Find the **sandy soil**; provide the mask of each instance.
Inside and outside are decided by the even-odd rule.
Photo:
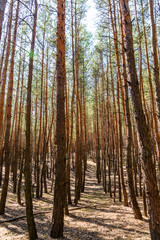
[[[81,195],[81,200],[77,206],[73,205],[69,207],[70,211],[70,216],[65,216],[64,235],[63,239],[70,240],[102,240],[113,239],[117,240],[124,239],[131,240],[138,239],[149,240],[150,238],[149,232],[148,219],[138,220],[134,219],[133,212],[131,207],[124,207],[123,204],[117,201],[114,203],[113,199],[110,199],[108,195],[104,193],[101,185],[97,183],[95,176],[95,163],[90,162],[88,166],[85,192]],[[34,204],[34,213],[47,211],[49,213],[44,213],[39,215],[35,215],[35,220],[37,228],[39,239],[43,240],[47,239],[50,240],[49,233],[50,235],[53,203],[53,194],[44,194],[44,197],[39,200],[35,199],[33,200]],[[29,239],[27,231],[26,219],[25,218],[10,222],[0,223],[0,239],[7,240],[24,240]],[[16,196],[9,191],[5,216],[0,216],[0,221],[25,214],[25,207],[17,205]],[[141,206],[141,199],[138,199],[139,201]]]

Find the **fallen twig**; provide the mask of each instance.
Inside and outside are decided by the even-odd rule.
[[[21,216],[8,219],[5,219],[1,221],[0,220],[0,224],[8,222],[16,221],[20,219],[26,218],[26,215],[21,215]],[[43,214],[52,213],[52,211],[42,211],[44,212],[40,212],[34,213],[34,215],[38,215]]]
[[[9,222],[16,221],[20,219],[26,218],[26,215],[22,215],[17,217],[1,220],[3,221],[0,221],[0,224]],[[98,206],[100,206],[98,203],[97,205],[91,206],[87,206],[77,207],[69,209],[69,211],[74,211],[79,210],[85,208],[83,209],[87,208],[94,209]],[[52,213],[52,210],[48,211],[45,211],[34,213],[34,215],[38,215]]]

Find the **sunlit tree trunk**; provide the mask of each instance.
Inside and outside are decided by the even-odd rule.
[[[65,123],[65,100],[64,96],[65,76],[66,72],[65,67],[65,0],[57,0],[57,11],[58,15],[57,24],[57,67],[56,65],[57,73],[57,112],[56,127],[57,149],[57,155],[55,167],[55,182],[54,201],[53,222],[52,226],[51,235],[52,238],[56,238],[63,237],[64,216],[65,194],[66,185],[65,184],[66,154],[66,139],[65,134],[66,136]]]
[[[18,0],[17,5],[16,13],[16,17],[14,29],[13,42],[11,54],[11,60],[9,78],[8,89],[7,96],[6,111],[7,121],[5,135],[4,143],[5,157],[4,156],[5,163],[5,175],[4,180],[1,197],[0,206],[0,214],[3,214],[5,210],[5,206],[6,202],[8,187],[9,179],[10,163],[11,137],[10,133],[11,127],[11,115],[12,103],[13,93],[14,67],[14,61],[16,44],[17,28],[18,21],[19,7],[20,1]],[[11,2],[12,6],[13,4],[13,2]],[[13,6],[11,7],[13,10]]]
[[[156,26],[155,22],[153,8],[154,10],[153,4],[153,0],[148,0],[149,9],[151,30],[152,41],[153,59],[153,70],[155,86],[156,94],[156,99],[158,111],[159,121],[160,119],[160,86],[159,69],[158,54],[157,32]]]

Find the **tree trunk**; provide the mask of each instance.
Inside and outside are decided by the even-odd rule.
[[[133,43],[132,28],[132,24],[130,16],[130,12],[127,0],[121,0],[122,13],[123,19],[123,23],[125,39],[126,58],[129,78],[128,82],[130,87],[132,100],[133,104],[135,117],[140,138],[142,145],[142,157],[143,167],[145,175],[146,187],[148,198],[149,220],[150,229],[151,235],[151,239],[157,240],[160,239],[160,198],[157,185],[156,173],[155,168],[152,157],[152,145],[149,127],[148,127],[142,106],[142,102],[141,101],[137,75],[136,71],[134,55]]]
[[[99,114],[98,99],[98,89],[97,89],[98,87],[97,76],[95,76],[95,97],[96,105],[95,103],[96,107],[96,127],[95,125],[96,133],[95,131],[96,137],[96,176],[99,184],[101,181],[101,171],[100,156],[100,139],[99,134],[100,136],[99,131]]]
[[[8,31],[8,40],[6,52],[6,57],[5,59],[4,66],[2,74],[2,85],[0,95],[0,184],[1,186],[2,176],[3,158],[3,152],[2,154],[3,149],[4,131],[4,122],[5,124],[4,117],[4,106],[5,94],[6,84],[7,74],[9,59],[10,49],[11,41],[11,37],[12,21],[13,7],[13,3],[11,2],[9,14]]]
[[[66,72],[65,67],[65,0],[58,0],[57,3],[58,20],[57,21],[57,118],[56,127],[57,149],[57,156],[55,168],[55,181],[54,202],[53,223],[50,237],[55,238],[63,237],[64,216],[65,194],[65,188],[66,190],[65,181],[66,156],[66,152],[65,121],[65,100],[64,96],[65,76]]]
[[[158,111],[159,119],[160,121],[160,87],[159,70],[158,54],[157,49],[158,51],[157,44],[157,35],[156,26],[154,18],[153,7],[153,0],[148,0],[149,10],[151,26],[152,45],[153,54],[152,52],[153,58],[153,68],[154,78],[156,94],[156,98]]]
[[[25,165],[24,163],[25,171],[25,189],[26,209],[27,223],[28,227],[29,235],[30,240],[33,240],[37,238],[37,234],[33,213],[32,195],[32,191],[31,162],[31,97],[32,85],[33,65],[33,57],[35,45],[36,26],[37,24],[37,8],[38,10],[37,4],[37,0],[35,0],[35,7],[34,18],[32,34],[31,48],[31,52],[29,62],[29,71],[28,78],[27,97],[26,116],[26,140],[25,159]]]
[[[0,39],[1,41],[2,27],[4,16],[5,9],[7,0],[1,0],[0,5]]]
[[[13,43],[11,57],[11,61],[10,70],[8,87],[7,98],[6,110],[7,122],[5,134],[4,151],[5,149],[5,173],[4,182],[3,186],[2,191],[0,206],[0,214],[4,214],[6,201],[7,195],[8,186],[9,180],[10,162],[10,156],[11,138],[10,134],[11,124],[11,113],[12,105],[13,89],[13,85],[14,67],[14,60],[16,43],[17,29],[18,18],[19,10],[19,5],[20,1],[18,1],[17,4],[16,15],[16,19],[14,28]],[[12,12],[13,8],[13,2],[12,0],[11,4]]]
[[[126,110],[127,126],[127,154],[126,165],[128,178],[128,182],[129,190],[132,206],[134,213],[135,218],[138,219],[142,219],[142,215],[137,201],[134,186],[133,175],[132,160],[132,156],[131,152],[132,148],[132,141],[133,143],[132,136],[132,130],[130,113],[129,106],[128,90],[127,81],[127,77],[126,66],[124,48],[124,42],[123,27],[122,29],[122,54],[123,72],[124,81],[125,99]],[[121,20],[122,22],[122,19]]]

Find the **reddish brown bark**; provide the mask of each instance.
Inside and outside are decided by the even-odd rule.
[[[57,155],[55,167],[55,181],[54,202],[53,223],[51,233],[51,238],[56,238],[63,237],[64,214],[65,199],[66,179],[65,181],[66,155],[66,139],[65,134],[66,136],[65,125],[65,105],[64,90],[66,74],[65,65],[65,0],[57,0],[57,11],[58,15],[57,24],[57,67],[56,65],[57,73],[57,114],[56,125]]]
[[[17,5],[16,13],[16,17],[14,29],[13,42],[12,50],[11,55],[11,61],[9,77],[8,89],[7,96],[6,112],[7,120],[5,135],[4,143],[5,157],[5,175],[4,180],[1,197],[0,208],[0,214],[3,214],[5,210],[5,206],[6,202],[7,194],[9,180],[10,162],[10,154],[11,148],[10,150],[11,142],[10,130],[11,128],[11,111],[12,107],[13,89],[13,83],[14,69],[14,65],[15,49],[16,45],[17,27],[18,21],[19,7],[20,1],[18,0]],[[11,3],[11,12],[13,9],[13,0]],[[12,14],[10,16],[12,19]]]

